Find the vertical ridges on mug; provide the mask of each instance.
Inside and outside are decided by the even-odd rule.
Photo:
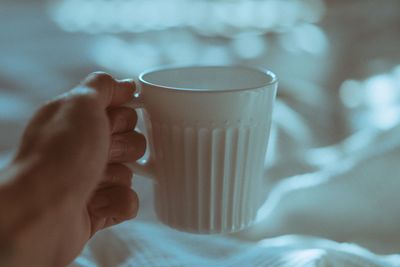
[[[203,179],[204,181],[203,185],[204,187],[204,197],[203,201],[204,213],[202,216],[203,220],[203,224],[204,230],[208,231],[212,231],[213,225],[209,222],[211,222],[210,218],[211,214],[209,209],[211,205],[211,185],[213,181],[211,176],[212,158],[212,128],[205,128],[205,147],[204,164],[205,170]]]
[[[155,202],[159,202],[160,198],[164,199],[163,191],[161,190],[163,181],[163,179],[159,179],[155,185],[154,190]],[[153,131],[152,135],[153,139],[154,147],[160,147],[161,143],[159,139],[160,133],[160,129],[158,124],[153,124],[152,127],[152,131]],[[161,149],[156,151],[152,151],[154,154],[152,156],[156,161],[160,161],[162,157],[161,156],[162,150],[161,152]],[[156,171],[157,175],[158,175],[164,172],[162,164],[156,166]],[[162,216],[164,216],[160,214],[164,211],[160,210],[160,209],[159,205],[155,205],[156,213]]]
[[[166,165],[165,169],[166,169],[165,177],[166,181],[166,187],[165,187],[167,198],[167,207],[166,218],[168,222],[168,224],[173,225],[174,203],[173,195],[171,193],[173,185],[173,181],[171,181],[173,177],[173,159],[171,155],[170,146],[170,128],[167,123],[163,123],[163,127],[162,128],[164,129],[163,138],[164,150],[167,154],[168,151],[168,156],[166,153],[164,161],[168,164],[164,164]]]
[[[246,127],[245,130],[245,150],[244,157],[245,159],[243,169],[243,177],[242,175],[243,182],[241,198],[241,217],[240,221],[241,221],[240,225],[241,229],[246,223],[246,219],[248,215],[248,206],[247,208],[248,203],[248,199],[249,197],[248,193],[249,174],[249,170],[248,163],[252,160],[248,157],[251,155],[249,151],[250,150],[251,140],[250,133],[251,135],[251,127]]]
[[[198,155],[198,165],[197,163],[198,171],[198,181],[197,204],[198,204],[197,209],[198,228],[201,232],[204,228],[204,222],[206,213],[204,205],[204,190],[206,189],[204,185],[205,183],[204,179],[208,176],[205,176],[208,174],[206,166],[207,162],[207,155],[208,157],[207,148],[207,129],[199,127],[197,131],[198,135],[198,145],[197,149]]]
[[[172,143],[171,149],[172,149],[171,153],[173,158],[173,177],[171,177],[174,182],[173,186],[173,190],[171,193],[174,197],[175,213],[174,217],[175,225],[183,225],[184,203],[183,199],[184,185],[185,181],[182,164],[183,160],[182,147],[183,149],[182,138],[182,127],[179,125],[171,124],[171,131]]]
[[[259,183],[264,183],[264,177],[265,163],[267,150],[269,138],[268,139],[270,129],[267,125],[269,124],[261,126],[263,127],[261,131],[264,136],[267,136],[267,138],[259,138],[264,141],[262,141],[262,152],[261,150],[260,155],[259,159],[260,159],[259,167],[258,167],[261,171],[261,172],[258,176],[260,180]],[[265,187],[263,186],[258,187],[260,188],[259,196],[257,210],[255,210],[255,213],[257,213],[258,209],[263,203],[265,199],[265,194],[260,190]]]
[[[217,201],[216,197],[218,188],[218,163],[220,155],[219,146],[220,148],[220,131],[217,127],[217,129],[212,129],[211,138],[211,155],[210,162],[211,160],[210,177],[210,206],[209,204],[210,214],[209,222],[211,231],[216,230],[218,211],[219,210]]]
[[[249,170],[247,178],[248,182],[248,196],[247,209],[248,213],[246,217],[249,221],[249,218],[254,218],[255,214],[255,210],[256,200],[258,198],[257,191],[259,187],[258,183],[255,181],[258,181],[257,173],[255,173],[255,167],[257,163],[257,154],[256,154],[259,149],[260,145],[257,138],[259,133],[259,128],[253,125],[250,129],[250,141],[249,148],[250,162],[252,162],[252,166]],[[248,221],[247,220],[246,224],[250,223]]]
[[[235,181],[234,193],[235,197],[233,201],[233,206],[235,217],[234,224],[236,228],[241,228],[242,207],[241,202],[242,204],[243,192],[243,183],[245,178],[244,171],[244,162],[246,158],[244,156],[246,136],[246,129],[243,127],[239,127],[237,130],[237,149],[238,153],[236,153],[236,165],[235,169],[236,177]]]
[[[172,227],[193,232],[205,232],[236,231],[249,224],[258,209],[260,202],[258,191],[262,176],[260,172],[264,160],[263,155],[267,141],[262,138],[270,130],[262,125],[243,125],[212,127],[205,125],[185,125],[179,122],[166,122],[158,123],[153,121],[153,141],[155,145],[161,148],[153,157],[163,163],[157,166],[157,171],[162,177],[155,186],[156,191],[157,213],[161,220]]]
[[[196,149],[195,129],[192,127],[185,127],[184,138],[184,154],[185,176],[184,175],[185,183],[185,195],[184,199],[185,205],[185,214],[184,212],[185,220],[185,225],[195,225],[194,219],[196,210],[194,209],[195,205],[194,198],[198,196],[196,196],[194,190],[195,187],[194,182],[198,174],[194,172],[197,161],[197,153],[193,153]]]
[[[229,179],[232,177],[228,177],[230,173],[228,169],[229,167],[229,160],[231,148],[230,140],[229,136],[229,132],[226,128],[224,131],[224,147],[223,160],[221,165],[223,165],[223,176],[219,179],[222,179],[223,182],[221,195],[222,201],[222,211],[221,215],[222,221],[221,227],[226,230],[227,223],[227,219],[228,213],[227,208],[229,200],[228,199],[229,191],[228,193],[229,187]]]
[[[238,180],[241,179],[238,175],[238,169],[240,164],[241,163],[237,160],[239,152],[238,154],[239,128],[234,127],[236,128],[232,128],[232,138],[231,142],[232,146],[231,165],[232,175],[231,173],[230,186],[230,197],[229,208],[230,214],[228,215],[230,219],[229,225],[231,226],[231,231],[234,231],[237,226],[236,222],[237,220],[238,212],[236,203],[237,201],[237,192]]]
[[[262,143],[258,143],[253,145],[253,149],[254,149],[252,153],[254,160],[254,166],[252,169],[252,173],[250,185],[251,191],[253,193],[250,199],[251,201],[249,205],[250,212],[250,216],[252,219],[255,215],[258,208],[259,202],[259,192],[261,187],[260,182],[262,182],[259,171],[259,167],[261,163],[261,159],[262,157],[261,153],[263,148]],[[252,126],[254,133],[253,139],[258,142],[262,139],[259,138],[263,135],[263,128],[258,125]]]
[[[169,220],[168,216],[168,212],[170,208],[169,198],[168,185],[169,181],[168,180],[168,173],[167,164],[162,164],[163,168],[163,174],[162,185],[163,185],[161,189],[163,193],[163,203],[162,207],[163,215],[164,220],[168,222]],[[160,129],[161,129],[159,138],[161,142],[163,154],[162,153],[163,158],[163,162],[167,162],[168,161],[166,153],[168,146],[167,145],[167,125],[163,124],[160,124]]]

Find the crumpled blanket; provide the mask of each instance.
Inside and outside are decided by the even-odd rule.
[[[152,206],[152,194],[151,181],[141,177],[134,178],[135,187],[141,197],[141,210],[137,219],[105,231],[96,236],[72,266],[152,266],[285,266],[325,266],[329,267],[356,266],[400,266],[400,255],[393,254],[400,250],[399,228],[400,212],[398,208],[400,181],[397,175],[400,171],[398,161],[400,157],[399,126],[388,132],[371,131],[367,133],[360,133],[335,146],[309,151],[309,161],[321,161],[321,153],[330,154],[330,163],[318,171],[286,178],[275,184],[269,193],[265,203],[259,212],[258,223],[241,233],[226,235],[198,235],[183,233],[169,228],[157,222]],[[365,249],[362,245],[377,252],[392,255],[380,256]],[[364,139],[364,144],[355,141]],[[269,172],[266,170],[266,181]],[[341,242],[328,240],[333,239]]]
[[[274,238],[264,239],[254,243],[223,236],[204,236],[188,234],[169,229],[157,224],[138,221],[133,221],[105,231],[95,237],[85,249],[82,254],[70,267],[109,266],[137,266],[164,267],[191,266],[195,267],[214,266],[250,266],[259,267],[263,266],[274,267],[282,266],[293,267],[307,266],[330,267],[346,267],[399,266],[400,256],[378,256],[354,244],[338,243],[324,239],[304,236],[287,235]]]

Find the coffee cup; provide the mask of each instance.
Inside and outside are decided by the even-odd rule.
[[[163,67],[144,72],[139,77],[138,90],[130,106],[137,109],[143,109],[149,153],[148,159],[143,159],[130,166],[135,173],[154,179],[154,199],[156,213],[161,222],[175,229],[196,233],[225,233],[239,231],[252,223],[265,197],[261,188],[264,170],[264,162],[269,136],[273,106],[277,89],[277,77],[271,71],[249,67],[237,66],[187,66],[185,67]]]

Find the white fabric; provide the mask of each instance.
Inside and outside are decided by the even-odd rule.
[[[375,132],[363,133],[363,136],[355,136],[335,147],[325,148],[324,154],[331,153],[330,162],[322,171],[287,178],[273,187],[265,204],[260,211],[261,218],[258,224],[239,234],[202,236],[183,233],[173,230],[158,223],[152,210],[151,189],[151,182],[143,178],[136,178],[136,188],[142,197],[142,208],[138,219],[106,231],[96,236],[73,266],[115,266],[269,266],[325,266],[329,267],[356,266],[400,266],[400,255],[378,256],[355,244],[339,243],[311,236],[321,236],[349,242],[356,242],[382,253],[394,253],[400,250],[399,226],[400,214],[398,207],[400,182],[398,178],[400,152],[397,148],[400,143],[400,127],[385,133]],[[317,157],[321,150],[313,150],[309,158],[319,162],[323,160]],[[362,146],[355,140],[368,140]],[[290,233],[298,233],[304,235],[286,235]],[[384,169],[386,176],[381,176]]]
[[[375,266],[399,266],[400,256],[379,257],[357,246],[349,244],[339,244],[334,242],[316,238],[297,236],[283,236],[254,243],[250,243],[227,237],[198,236],[177,232],[156,224],[135,221],[128,223],[104,232],[93,240],[72,266],[77,267],[104,266],[147,266],[156,267],[189,266],[193,267],[216,266],[233,266],[276,267],[281,266],[294,267],[307,266],[330,267],[360,266],[364,267]]]

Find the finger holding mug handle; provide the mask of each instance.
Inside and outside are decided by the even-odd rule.
[[[143,157],[134,163],[126,163],[126,166],[130,168],[133,172],[134,174],[153,179],[155,178],[155,174],[154,163],[151,155],[150,155],[146,158]],[[127,104],[125,106],[135,109],[140,109],[145,108],[145,105],[143,100],[141,96],[140,89],[135,92],[131,101]],[[148,154],[147,150],[145,154],[145,155]]]

